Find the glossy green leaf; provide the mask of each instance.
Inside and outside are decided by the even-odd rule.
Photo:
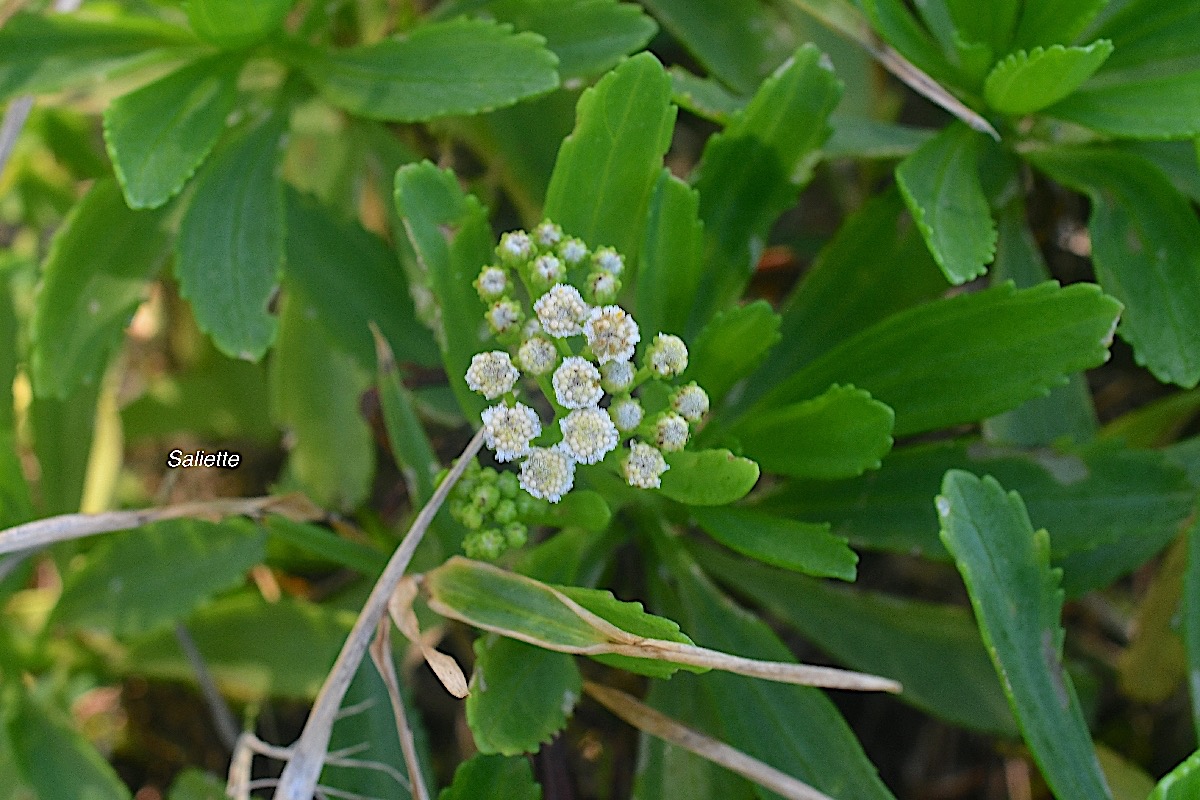
[[[475,640],[476,661],[466,705],[466,717],[476,746],[482,753],[514,756],[538,750],[566,725],[567,720],[582,692],[581,676],[572,656],[547,650],[513,639],[497,636],[485,636]]]
[[[285,216],[282,183],[277,172],[277,156],[284,120],[270,115],[239,132],[210,158],[197,175],[195,189],[181,222],[176,247],[176,270],[182,295],[189,300],[199,328],[209,334],[217,348],[230,357],[259,360],[276,337],[276,321],[267,308],[278,284],[284,258]]]
[[[167,796],[167,800],[224,800],[225,780],[214,775],[192,767],[184,770],[175,779]]]
[[[746,562],[710,548],[696,549],[696,557],[710,575],[759,603],[774,617],[785,622],[848,668],[891,677],[903,683],[902,700],[961,727],[1009,736],[1019,735],[1001,686],[972,616],[962,607],[922,602],[880,593],[853,590]]]
[[[472,195],[463,193],[453,172],[439,169],[427,161],[402,167],[395,177],[395,203],[409,241],[415,251],[421,273],[427,282],[440,308],[441,330],[437,335],[450,384],[463,410],[474,418],[484,408],[484,399],[469,390],[465,382],[465,374],[473,355],[481,349],[480,331],[484,308],[472,284],[482,267],[492,258],[493,236],[485,207]]]
[[[196,43],[186,30],[144,17],[131,15],[112,20],[89,20],[66,14],[45,15],[34,13],[16,13],[0,29],[0,51],[6,54],[0,66],[0,101],[24,93],[53,92],[73,84],[99,80],[122,68],[145,64],[171,56],[189,53],[187,47]]]
[[[700,195],[700,217],[705,224],[706,250],[702,283],[707,288],[692,310],[691,327],[698,328],[718,309],[739,293],[755,268],[772,226],[781,213],[795,204],[800,189],[808,182],[822,146],[829,135],[828,115],[840,101],[842,84],[821,61],[822,53],[813,45],[804,45],[759,88],[748,106],[731,120],[728,126],[709,140],[692,180]]]
[[[688,368],[684,379],[694,380],[707,391],[712,402],[718,403],[739,380],[750,374],[761,365],[772,348],[779,343],[781,319],[766,301],[761,300],[718,313],[705,326],[690,347]]]
[[[692,644],[692,640],[680,631],[678,624],[666,618],[647,613],[640,602],[626,602],[616,599],[611,591],[559,585],[555,587],[581,606],[626,631],[642,637]],[[595,660],[613,667],[656,678],[670,678],[681,666],[670,662],[611,654],[592,656]],[[681,668],[696,672],[707,672],[705,668],[684,666]]]
[[[832,383],[854,384],[896,412],[895,435],[905,435],[984,418],[1009,409],[1064,382],[1066,375],[1103,363],[1121,305],[1089,283],[1065,287],[1049,282],[1021,291],[1007,283],[986,290],[937,301],[893,315],[845,341],[780,384],[760,402],[761,409],[774,408],[824,392]]]
[[[1055,45],[1048,48],[1036,47],[1030,51],[1020,50],[1012,53],[996,64],[985,81],[984,94],[988,104],[1000,112],[1017,115],[1032,113],[1055,103],[1071,94],[1100,68],[1114,48],[1109,40],[1099,40],[1085,47],[1066,47]]]
[[[954,557],[969,592],[980,629],[1025,740],[1052,790],[1060,797],[1103,798],[1112,797],[1100,768],[1072,681],[1062,662],[1063,631],[1060,621],[1063,598],[1058,571],[1050,567],[1050,539],[1044,529],[1035,533],[1019,494],[1005,491],[994,478],[980,478],[954,469],[946,474],[937,502],[942,541]]]
[[[1020,48],[1072,43],[1109,0],[1026,0],[1014,34],[1013,45]]]
[[[513,33],[511,27],[480,19],[460,19],[425,24],[404,36],[344,50],[310,50],[302,67],[329,102],[358,115],[374,119],[411,122],[458,114],[471,114],[509,106],[525,98],[541,94],[558,87],[557,58],[543,46],[544,40],[533,33]]]
[[[273,539],[280,541],[335,564],[357,571],[364,575],[375,577],[381,574],[387,562],[387,554],[377,549],[340,536],[325,528],[313,524],[293,521],[281,516],[271,516],[266,521],[267,534]]]
[[[604,496],[596,491],[577,489],[565,495],[559,503],[535,504],[534,508],[524,518],[527,523],[561,528],[578,527],[596,534],[606,529],[612,518],[612,512]]]
[[[978,174],[979,134],[961,124],[954,124],[917,150],[896,168],[897,183],[934,259],[950,282],[957,285],[982,275],[993,258],[997,232]]]
[[[529,761],[525,759],[485,754],[478,754],[459,765],[455,772],[453,783],[438,795],[438,800],[471,800],[491,796],[502,797],[508,800],[542,800],[541,787],[535,782]]]
[[[53,613],[53,621],[79,627],[100,629],[121,637],[133,636],[182,619],[216,594],[243,582],[248,569],[264,560],[264,532],[249,522],[234,520],[219,524],[190,520],[172,520],[109,536],[89,552],[85,567],[65,577],[63,593]]]
[[[295,0],[259,0],[249,3],[238,0],[186,0],[184,6],[192,29],[204,40],[225,48],[236,48],[248,46],[266,38],[279,29]]]
[[[288,460],[293,476],[318,504],[348,510],[356,507],[367,497],[374,472],[374,443],[372,433],[360,410],[359,397],[370,386],[370,376],[351,356],[333,346],[320,327],[312,324],[313,306],[302,292],[292,290],[284,303],[279,339],[270,367],[270,384],[273,418],[295,436]]]
[[[691,513],[702,529],[716,541],[745,556],[767,564],[810,575],[852,581],[856,579],[858,556],[848,547],[847,538],[831,534],[829,523],[802,522],[741,508],[694,508]]]
[[[368,325],[372,322],[380,329],[399,361],[431,366],[438,364],[441,356],[428,329],[417,320],[407,281],[395,256],[384,241],[352,221],[341,218],[311,197],[288,191],[286,195],[287,214],[286,267],[289,285],[300,287],[311,302],[319,320],[339,346],[352,355],[364,369],[374,369],[376,361],[375,347]]]
[[[646,217],[646,235],[636,276],[637,316],[641,329],[647,333],[660,331],[682,333],[686,330],[692,302],[700,290],[701,270],[703,255],[703,225],[698,218],[699,194],[664,168],[651,195]]]
[[[713,78],[702,78],[677,65],[668,68],[673,88],[673,100],[677,105],[698,116],[723,125],[728,123],[733,116],[745,107],[746,99],[731,92]]]
[[[179,192],[211,151],[223,131],[236,97],[236,82],[241,62],[224,55],[194,63],[113,101],[104,113],[104,135],[110,157],[130,208],[153,208],[162,205]]]
[[[1197,751],[1169,773],[1157,785],[1146,800],[1187,800],[1200,794],[1200,751]]]
[[[43,702],[21,693],[15,712],[8,721],[8,732],[18,768],[38,798],[79,798],[83,800],[130,800],[131,793],[101,754],[77,731],[63,714]]]
[[[1193,388],[1200,380],[1200,327],[1193,323],[1200,315],[1200,282],[1195,279],[1200,266],[1200,224],[1190,204],[1176,192],[1159,169],[1134,155],[1100,149],[1061,150],[1039,154],[1032,161],[1057,180],[1092,197],[1092,212],[1089,222],[1093,259],[1099,283],[1126,306],[1117,332],[1134,347],[1136,360],[1162,380]]]
[[[637,5],[609,0],[566,0],[562,2],[546,3],[539,0],[494,0],[487,8],[499,20],[539,34],[545,38],[545,46],[558,57],[558,73],[564,80],[598,74],[612,68],[624,56],[644,47],[657,30],[657,25]]]
[[[757,483],[760,472],[759,466],[752,460],[736,456],[727,450],[719,449],[710,449],[698,451],[681,451],[664,454],[669,468],[663,475],[659,491],[666,497],[685,504],[699,506],[726,505],[744,497]]]
[[[148,291],[148,285],[167,255],[167,240],[159,213],[129,211],[114,180],[97,181],[72,211],[57,234],[42,269],[43,277],[31,325],[31,369],[34,388],[39,395],[62,399],[80,386],[96,386],[114,349],[123,339],[124,329]]]
[[[575,129],[562,143],[546,196],[545,215],[562,226],[568,234],[580,237],[591,246],[613,245],[630,260],[636,259],[643,235],[647,205],[662,168],[662,157],[669,146],[675,117],[670,81],[658,60],[647,52],[630,58],[581,95],[578,103]]]
[[[891,449],[895,414],[888,406],[872,398],[868,392],[849,386],[834,385],[820,396],[766,411],[744,418],[732,431],[746,454],[756,460],[766,470],[794,477],[824,479],[838,479],[856,476],[869,469],[878,469],[882,459]]]
[[[1122,80],[1101,73],[1092,84],[1083,87],[1061,102],[1047,109],[1048,115],[1075,123],[1112,136],[1145,139],[1193,138],[1200,134],[1200,76],[1200,69],[1171,75],[1151,74]]]

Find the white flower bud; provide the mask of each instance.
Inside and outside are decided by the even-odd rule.
[[[512,362],[508,353],[501,351],[493,351],[474,355],[465,376],[466,382],[469,388],[484,395],[489,400],[500,396],[512,390],[520,374]]]
[[[490,329],[494,335],[502,335],[514,332],[521,326],[524,315],[520,306],[517,302],[508,298],[504,298],[495,302],[488,310],[485,315]]]
[[[610,305],[592,309],[583,327],[583,331],[592,350],[601,364],[613,361],[627,361],[633,356],[636,344],[640,341],[640,333],[636,322],[620,306]]]
[[[518,403],[510,408],[502,403],[485,409],[481,415],[485,433],[485,444],[494,451],[497,461],[504,462],[511,461],[526,455],[529,451],[530,442],[541,434],[541,423],[535,411],[524,404]]]
[[[688,352],[685,344],[682,339],[677,336],[663,333],[658,333],[646,354],[646,361],[649,367],[661,377],[670,378],[678,375],[686,369],[688,362]]]
[[[601,377],[595,365],[580,356],[566,357],[552,376],[552,384],[558,403],[566,408],[574,409],[596,406],[603,396],[603,390],[600,383]]]
[[[528,456],[521,464],[519,479],[520,486],[533,497],[556,503],[572,488],[576,463],[562,448],[556,446],[552,448],[534,447],[530,449]]]
[[[554,286],[534,303],[534,308],[544,331],[552,337],[561,338],[579,334],[584,330],[582,326],[588,315],[589,309],[577,289],[572,286],[560,283]]]
[[[631,361],[611,361],[601,365],[602,386],[606,391],[615,394],[628,390],[633,384],[636,373]]]
[[[611,273],[603,271],[591,272],[587,277],[586,290],[589,301],[598,304],[604,304],[611,303],[616,299],[621,287],[621,281]]]
[[[655,436],[658,447],[662,450],[668,452],[678,451],[683,449],[688,439],[689,427],[687,420],[679,414],[674,412],[667,412],[659,416],[655,424]]]
[[[598,249],[593,256],[593,263],[599,269],[610,273],[615,276],[619,276],[622,272],[624,268],[624,262],[622,256],[614,249],[610,247]]]
[[[504,270],[495,266],[485,266],[481,271],[474,284],[481,299],[486,302],[490,302],[500,299],[508,289],[508,277]]]
[[[546,248],[550,248],[557,244],[561,241],[563,234],[561,227],[549,221],[543,221],[534,230],[534,235],[539,245]]]
[[[608,414],[599,408],[592,407],[572,411],[559,422],[563,436],[562,445],[577,462],[585,464],[596,464],[617,447],[619,440],[618,432]]]
[[[508,263],[512,263],[526,260],[533,252],[533,242],[527,233],[521,230],[504,233],[501,237],[497,250],[502,260]]]
[[[565,276],[565,270],[560,260],[554,255],[546,254],[538,257],[533,264],[533,273],[545,284],[555,284],[561,282]]]
[[[631,445],[630,451],[622,465],[623,474],[628,484],[633,487],[647,489],[661,487],[661,477],[669,468],[659,450],[641,442],[636,442]]]
[[[608,414],[619,431],[627,433],[637,429],[641,424],[644,417],[644,411],[639,401],[629,397],[613,402],[608,409]]]
[[[697,383],[693,382],[679,388],[673,395],[671,399],[672,408],[690,422],[697,422],[709,411],[710,403],[707,393]]]
[[[558,361],[558,352],[554,344],[539,334],[531,337],[522,344],[518,351],[518,360],[522,368],[527,372],[536,376],[548,374],[554,369]]]
[[[560,245],[558,250],[564,261],[571,266],[575,266],[584,260],[588,254],[588,250],[585,244],[580,240],[576,238],[571,238],[563,241]]]

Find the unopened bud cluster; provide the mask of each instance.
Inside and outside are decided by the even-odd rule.
[[[547,221],[530,231],[505,232],[496,249],[496,262],[483,268],[474,284],[486,307],[484,318],[502,349],[475,354],[464,378],[469,388],[495,403],[482,413],[486,444],[500,462],[518,462],[518,474],[501,473],[499,477],[520,487],[528,496],[555,503],[572,489],[577,465],[608,464],[636,488],[657,488],[669,467],[662,453],[684,449],[693,426],[708,412],[709,399],[695,382],[673,389],[669,407],[648,415],[635,393],[646,380],[672,381],[685,371],[689,359],[686,344],[677,336],[658,332],[646,342],[634,317],[617,303],[625,261],[613,247],[591,251],[581,240],[565,235],[559,226]],[[537,385],[555,411],[553,421],[544,423],[532,405],[519,401],[522,375]],[[489,532],[486,544],[474,539],[473,548],[490,551],[497,529],[483,519],[472,529]],[[476,523],[474,508],[486,506],[489,494],[476,502],[461,502],[456,516],[467,514],[467,522]]]
[[[450,493],[448,505],[451,515],[469,530],[463,542],[464,551],[471,558],[494,560],[510,547],[521,547],[527,539],[528,529],[522,518],[529,514],[535,501],[519,489],[518,480],[514,474],[480,466],[473,458],[468,464],[463,475]]]

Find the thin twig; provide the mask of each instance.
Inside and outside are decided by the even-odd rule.
[[[176,638],[195,675],[205,701],[208,707],[221,742],[231,754],[237,746],[240,728],[232,711],[221,694],[211,673],[203,657],[186,627],[182,622],[175,625]]]
[[[810,786],[741,751],[685,725],[640,702],[624,692],[586,680],[582,686],[586,693],[628,724],[682,748],[738,774],[790,800],[831,800],[833,799]]]
[[[421,511],[386,566],[363,607],[333,667],[316,698],[312,711],[299,738],[290,749],[291,755],[280,777],[279,785],[274,796],[278,800],[310,800],[324,761],[334,720],[346,692],[364,656],[378,624],[386,612],[389,599],[403,576],[416,548],[440,507],[467,466],[482,446],[484,432],[482,427],[474,436],[450,472]]]
[[[425,783],[416,749],[414,733],[407,721],[406,711],[399,687],[399,683],[392,658],[390,643],[390,620],[385,617],[379,623],[375,639],[369,650],[372,660],[384,682],[392,705],[396,727],[411,785],[411,800],[429,800],[429,794]]]

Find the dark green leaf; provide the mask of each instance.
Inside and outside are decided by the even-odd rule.
[[[277,158],[284,120],[270,115],[243,130],[215,152],[199,172],[193,196],[181,222],[176,248],[176,268],[181,294],[190,301],[198,326],[210,335],[217,348],[230,357],[259,360],[276,335],[276,322],[268,310],[268,303],[277,286],[284,258],[285,218],[282,183],[277,172]]]
[[[224,800],[225,780],[216,776],[193,767],[185,770],[178,775],[172,784],[167,800]]]
[[[155,208],[165,203],[180,191],[211,151],[223,130],[236,97],[236,82],[241,62],[225,55],[194,63],[113,101],[104,114],[104,136],[117,175],[130,208]]]
[[[1140,69],[1146,75],[1171,73],[1196,66],[1195,59],[1200,53],[1200,8],[1186,0],[1134,0],[1127,2],[1106,20],[1100,30],[1099,35],[1112,40],[1116,49],[1104,72],[1121,71],[1132,73]],[[1047,0],[1047,5],[1057,5],[1051,0]]]
[[[373,370],[375,366],[375,346],[367,324],[374,321],[400,361],[430,366],[439,364],[439,352],[429,330],[417,320],[408,285],[400,265],[386,243],[354,222],[342,219],[312,198],[289,190],[286,194],[287,210],[286,268],[289,284],[301,288],[334,341],[354,357],[363,368]]]
[[[1093,207],[1089,223],[1094,264],[1100,284],[1126,306],[1117,332],[1134,346],[1136,359],[1162,380],[1193,388],[1200,380],[1200,327],[1193,323],[1200,318],[1200,282],[1195,279],[1200,266],[1200,224],[1190,204],[1176,192],[1160,170],[1135,155],[1100,149],[1051,150],[1034,157],[1034,163],[1059,181],[1090,195]]]
[[[485,636],[475,641],[476,663],[466,704],[466,715],[476,746],[481,752],[508,755],[535,752],[565,725],[582,691],[581,677],[572,656],[539,648],[521,641],[499,636]]]
[[[379,550],[339,536],[329,530],[316,525],[293,521],[281,516],[270,516],[266,522],[268,534],[274,538],[333,563],[373,577],[381,573],[386,565],[388,556]]]
[[[879,593],[857,591],[752,564],[709,548],[697,549],[696,556],[709,573],[757,602],[849,668],[891,677],[903,683],[902,699],[941,718],[970,729],[1011,736],[1018,733],[1002,689],[972,616],[963,608],[916,601]]]
[[[1100,68],[1114,48],[1109,40],[1099,40],[1085,47],[1064,47],[1056,44],[1048,48],[1036,47],[1030,51],[1022,50],[1015,51],[996,64],[986,79],[984,90],[986,100],[993,108],[1004,113],[1018,115],[1032,113],[1055,103],[1071,94]]]
[[[613,245],[630,260],[636,259],[643,235],[647,205],[662,168],[662,157],[670,143],[676,109],[670,104],[671,84],[660,63],[647,52],[630,58],[581,95],[578,103],[575,129],[562,143],[546,197],[545,214],[571,235],[578,236],[591,246]]]
[[[455,772],[453,783],[438,795],[438,800],[475,800],[486,797],[502,797],[506,800],[542,800],[542,789],[534,780],[528,759],[484,754],[478,754],[459,765]]]
[[[715,80],[710,78],[702,78],[691,73],[676,64],[668,69],[673,88],[673,100],[677,105],[698,116],[723,125],[728,123],[733,116],[745,107],[746,99],[732,93]]]
[[[145,394],[120,410],[123,430],[129,441],[141,441],[186,431],[195,435],[223,440],[242,437],[259,441],[273,441],[278,433],[270,418],[266,371],[263,365],[213,355],[191,368],[160,376],[150,383]]]
[[[977,420],[1004,411],[1065,381],[1065,375],[1103,363],[1121,305],[1091,284],[1075,284],[1064,288],[1050,281],[1021,291],[1006,283],[980,292],[961,295],[897,313],[854,336],[806,366],[767,395],[760,405],[769,409],[819,394],[835,383],[856,385],[896,411],[896,436]]]
[[[40,511],[47,515],[79,512],[82,499],[97,414],[97,403],[100,388],[97,384],[79,388],[63,400],[35,396],[30,407],[30,415],[34,436],[34,451],[37,457],[40,476],[41,502]]]
[[[642,637],[692,644],[692,640],[680,631],[678,624],[666,618],[647,613],[640,602],[626,602],[616,599],[611,591],[559,585],[555,587],[584,608],[614,624],[621,629]],[[681,666],[670,662],[616,655],[598,655],[592,657],[597,661],[621,669],[656,678],[670,678]],[[701,673],[708,669],[684,666],[683,669]]]
[[[452,171],[439,169],[427,161],[414,165],[406,165],[397,172],[395,180],[395,204],[423,274],[439,305],[442,328],[438,337],[447,374],[462,410],[475,418],[484,407],[483,399],[469,390],[465,382],[465,374],[472,357],[481,347],[479,331],[485,311],[471,282],[492,256],[493,237],[486,210],[473,195],[464,194]]]
[[[701,527],[716,541],[745,556],[775,566],[819,577],[832,577],[852,582],[856,578],[858,557],[848,546],[846,538],[831,534],[829,523],[801,522],[740,508],[694,508],[691,513]]]
[[[890,407],[873,399],[867,391],[834,385],[820,396],[745,417],[732,431],[746,453],[767,470],[795,477],[831,480],[856,476],[869,469],[877,469],[892,445],[892,432],[895,415]]]
[[[1109,0],[1025,0],[1024,7],[1019,19],[1013,41],[1014,47],[1026,48],[1071,43],[1106,4]]]
[[[718,313],[704,327],[690,348],[689,367],[684,378],[694,380],[706,390],[714,404],[719,402],[740,379],[750,374],[762,364],[771,349],[779,342],[781,319],[766,301],[761,300]],[[679,306],[678,295],[666,294]]]
[[[997,481],[953,469],[946,476],[937,503],[943,542],[954,557],[968,589],[977,620],[1021,731],[1053,792],[1060,797],[1111,798],[1111,794],[1100,769],[1072,681],[1062,662],[1063,630],[1060,623],[1063,593],[1059,585],[1060,572],[1050,567],[1050,539],[1044,529],[1035,533],[1018,493],[1006,493]]]
[[[1141,157],[1155,165],[1164,173],[1179,192],[1187,196],[1194,202],[1200,202],[1200,166],[1198,162],[1196,144],[1192,141],[1152,141],[1127,140],[1113,143],[1113,146]]]
[[[360,412],[359,397],[370,386],[370,376],[353,358],[330,343],[322,328],[312,323],[313,306],[302,292],[292,290],[284,303],[278,343],[270,367],[270,384],[273,418],[296,437],[288,460],[295,478],[318,504],[347,510],[355,508],[367,497],[374,472],[374,442],[370,428]]]
[[[394,460],[404,473],[415,508],[424,505],[432,496],[435,488],[434,479],[440,468],[440,463],[418,415],[412,393],[402,382],[400,373],[388,344],[379,338],[376,343],[378,356],[377,387],[385,425]]]
[[[950,66],[938,45],[917,21],[902,0],[863,0],[862,5],[870,18],[874,29],[914,65],[938,81],[946,82],[948,78],[957,78],[955,69]]]
[[[978,174],[979,134],[962,124],[954,124],[917,150],[896,168],[897,184],[935,260],[951,283],[960,284],[982,275],[993,258],[997,232]]]
[[[546,3],[539,0],[496,0],[487,7],[500,21],[511,23],[521,30],[530,30],[543,36],[547,46],[558,58],[558,72],[562,79],[579,78],[604,72],[617,64],[621,57],[644,47],[657,30],[657,26],[637,5],[609,0],[566,0],[554,3]]]
[[[81,386],[96,386],[114,349],[122,340],[125,328],[147,291],[147,286],[167,254],[167,239],[158,213],[129,211],[114,180],[97,181],[73,210],[59,230],[42,269],[43,277],[31,325],[31,369],[34,389],[39,395],[62,399]]]
[[[841,98],[842,84],[821,61],[822,53],[813,45],[804,45],[759,88],[748,106],[734,117],[724,131],[710,138],[692,181],[700,194],[700,217],[705,224],[706,250],[702,283],[707,288],[693,308],[690,327],[697,329],[718,309],[739,293],[755,268],[771,227],[779,215],[794,204],[799,191],[809,180],[822,146],[829,135],[828,116]]]
[[[748,459],[735,456],[727,450],[719,449],[696,451],[681,451],[665,454],[669,469],[662,475],[660,492],[670,499],[690,505],[705,506],[728,504],[744,497],[757,483],[760,471],[756,463]]]
[[[279,28],[295,0],[258,0],[248,4],[240,0],[187,0],[184,4],[191,27],[202,39],[226,48],[245,47],[267,38]]]
[[[0,29],[0,51],[6,54],[0,66],[0,101],[22,93],[39,93],[55,91],[76,83],[99,80],[121,68],[159,61],[172,55],[184,55],[195,41],[187,31],[146,18],[128,15],[112,20],[89,20],[66,14],[44,15],[32,13],[16,13]]]
[[[822,150],[824,159],[855,159],[860,158],[883,159],[899,159],[907,157],[937,135],[933,130],[877,121],[872,119],[835,115],[830,120],[834,130]]]
[[[948,9],[950,17],[958,34],[957,38],[960,47],[967,42],[985,44],[991,52],[998,54],[1008,51],[1010,43],[1024,4],[1021,0],[994,0],[985,4],[978,3],[973,0],[941,0]]]
[[[1121,80],[1102,73],[1092,82],[1045,111],[1049,115],[1073,122],[1113,136],[1147,139],[1191,138],[1200,134],[1200,103],[1194,99],[1200,95],[1200,69],[1173,75],[1153,74]]]
[[[304,66],[306,73],[330,102],[356,114],[374,119],[412,122],[459,114],[471,114],[512,105],[522,99],[541,94],[558,86],[557,58],[543,46],[545,40],[532,33],[512,33],[511,27],[480,19],[461,19],[425,24],[405,36],[344,50],[310,50]]]
[[[33,515],[31,499],[18,454],[12,389],[19,355],[18,348],[18,325],[10,291],[6,282],[0,280],[0,529],[5,528],[28,521]]]
[[[703,226],[698,217],[699,194],[664,168],[660,175],[650,199],[646,217],[646,234],[637,275],[637,315],[641,328],[648,333],[661,331],[682,333],[686,330],[691,305],[700,289],[701,269],[703,254]]]
[[[1162,779],[1146,800],[1187,800],[1200,794],[1200,751],[1197,751]]]

